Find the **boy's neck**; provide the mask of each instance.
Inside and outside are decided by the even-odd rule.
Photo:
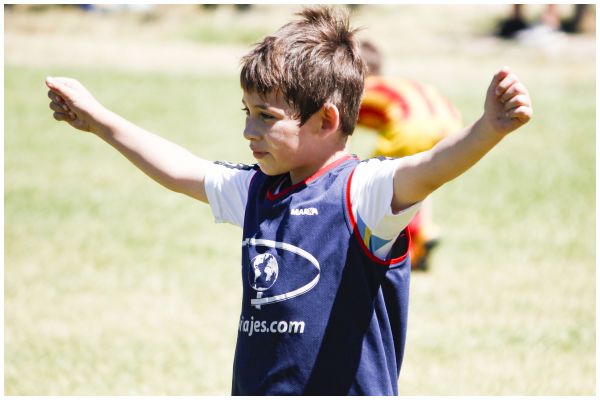
[[[348,153],[343,149],[337,151],[334,153],[317,161],[309,166],[304,167],[293,170],[289,172],[291,183],[293,185],[306,179],[313,175],[320,170],[326,166],[348,155]]]

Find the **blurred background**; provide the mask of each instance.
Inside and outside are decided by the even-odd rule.
[[[292,18],[300,5],[192,5],[98,6],[4,5],[4,143],[5,147],[4,387],[6,395],[183,395],[228,394],[241,298],[239,261],[241,230],[214,222],[208,207],[156,185],[100,140],[53,121],[44,84],[45,76],[70,76],[82,81],[102,103],[132,121],[211,160],[254,161],[241,135],[244,123],[238,77],[239,59],[251,45]],[[413,274],[407,345],[399,386],[402,395],[595,395],[595,212],[595,46],[596,7],[590,4],[572,30],[575,5],[556,6],[563,24],[548,27],[545,5],[524,5],[516,19],[514,7],[507,5],[418,5],[352,6],[354,26],[364,27],[358,36],[378,44],[385,55],[384,74],[433,84],[460,109],[466,123],[480,116],[486,88],[495,70],[508,64],[529,87],[535,110],[532,122],[505,141],[466,175],[435,192],[435,217],[442,230],[442,242],[434,254],[430,272]],[[371,151],[376,135],[359,129],[352,141],[353,151],[365,158]]]

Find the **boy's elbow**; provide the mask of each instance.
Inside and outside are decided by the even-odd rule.
[[[432,153],[427,151],[406,157],[399,163],[395,172],[394,181],[394,199],[400,199],[401,203],[410,205],[423,200],[432,193],[437,190],[448,181],[447,176],[443,170],[439,170],[431,161]]]
[[[423,183],[422,192],[423,198],[427,197],[428,196],[432,193],[434,192],[444,185],[447,181],[445,180],[439,180],[437,179],[432,181]]]
[[[417,189],[416,187],[414,191],[410,200],[409,198],[409,204],[413,204],[422,201],[430,195],[441,187],[445,182],[429,182],[427,183],[422,183]]]
[[[208,202],[203,180],[194,179],[186,178],[180,178],[182,179],[177,179],[171,182],[169,189],[174,192],[182,194],[206,203]]]
[[[414,185],[411,187],[407,187],[402,190],[395,190],[392,202],[392,212],[397,213],[417,203],[422,201],[441,186],[441,185]]]

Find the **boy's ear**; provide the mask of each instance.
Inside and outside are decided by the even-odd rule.
[[[340,116],[338,108],[332,103],[325,103],[322,107],[320,112],[321,114],[321,130],[326,132],[337,131],[339,127],[340,123]]]

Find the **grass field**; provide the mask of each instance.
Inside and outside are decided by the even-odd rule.
[[[256,38],[287,21],[295,6],[255,6],[243,15],[224,5],[212,14],[187,7],[148,15],[83,15],[73,10],[5,11],[5,154],[4,390],[7,395],[228,394],[241,295],[239,264],[241,231],[231,226],[214,223],[208,207],[157,186],[99,139],[54,122],[47,107],[45,76],[69,75],[82,81],[104,104],[145,128],[177,142],[204,158],[248,162],[253,161],[242,138],[243,116],[235,65],[218,66],[241,54]],[[443,243],[435,255],[431,273],[413,275],[407,346],[399,384],[401,394],[502,395],[594,395],[596,390],[595,265],[595,83],[595,38],[589,34],[536,45],[500,42],[486,35],[507,6],[364,6],[357,10],[356,22],[368,28],[361,34],[379,41],[389,57],[387,72],[431,82],[450,97],[470,122],[480,114],[486,84],[497,67],[510,64],[529,87],[534,103],[534,121],[504,142],[471,171],[435,193],[436,217],[443,230]],[[366,156],[374,137],[363,131],[352,141],[355,152]],[[138,65],[124,53],[140,48]],[[71,46],[62,40],[78,31]]]

